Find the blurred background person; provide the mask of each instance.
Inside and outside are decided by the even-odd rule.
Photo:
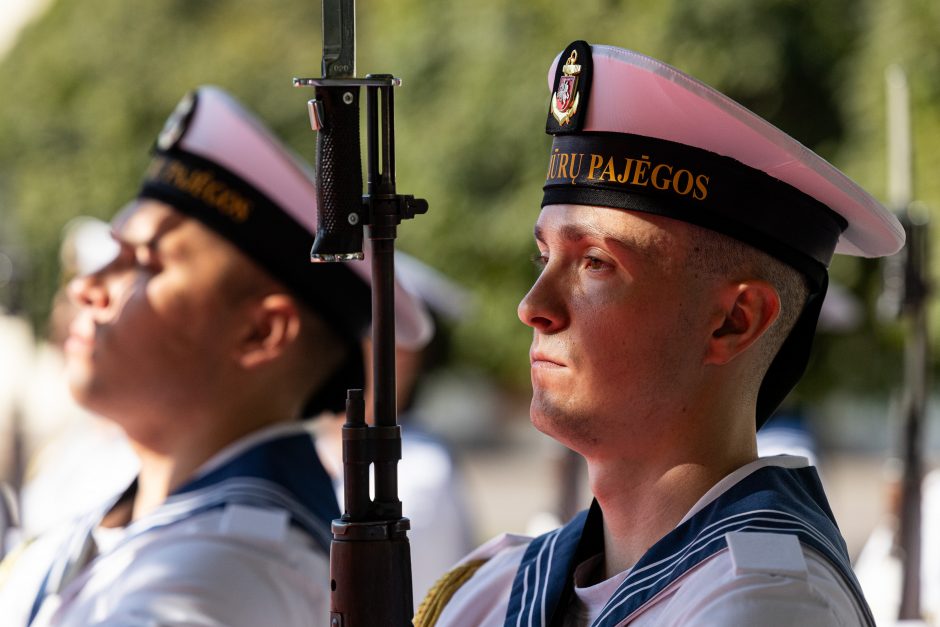
[[[75,401],[68,389],[63,352],[70,325],[78,308],[66,292],[66,285],[77,276],[86,276],[106,265],[118,254],[119,245],[113,238],[109,224],[90,217],[77,217],[65,225],[60,253],[62,288],[55,294],[45,341],[37,344],[37,362],[26,388],[27,399],[25,409],[31,429],[29,454],[24,464],[23,484],[19,492],[21,531],[23,537],[34,537],[82,514],[127,486],[139,470],[139,462],[119,426],[86,410]]]
[[[886,464],[884,485],[876,487],[869,496],[876,499],[881,495],[884,512],[862,547],[855,565],[856,573],[869,601],[874,616],[878,625],[891,625],[896,623],[901,605],[903,561],[906,549],[900,545],[899,528],[902,507],[901,486],[901,475],[898,459]],[[934,469],[927,473],[922,486],[921,503],[919,593],[922,616],[926,625],[936,625],[940,619],[940,470]]]
[[[221,89],[204,86],[181,101],[160,134],[139,195],[111,222],[115,248],[93,272],[74,278],[68,292],[76,306],[65,347],[69,386],[81,405],[121,426],[141,464],[136,478],[99,507],[72,523],[53,530],[6,558],[0,594],[0,623],[15,626],[159,623],[163,625],[307,625],[328,623],[330,522],[340,514],[329,477],[318,460],[312,438],[299,418],[342,407],[346,389],[362,381],[360,342],[370,318],[369,264],[311,265],[306,254],[316,228],[313,174],[256,119]],[[430,323],[423,309],[400,288],[396,304],[398,332],[417,347],[430,336]]]

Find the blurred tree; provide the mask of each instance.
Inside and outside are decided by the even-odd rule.
[[[848,125],[844,109],[845,69],[862,46],[869,21],[853,0],[809,3],[793,0],[761,0],[744,4],[731,0],[685,1],[597,0],[570,5],[546,0],[429,3],[416,0],[359,0],[358,72],[395,72],[405,83],[396,93],[398,188],[429,199],[432,211],[400,229],[401,246],[476,292],[478,309],[456,330],[456,356],[524,389],[528,387],[527,349],[530,335],[515,317],[515,307],[534,277],[531,229],[538,211],[550,138],[543,133],[548,103],[547,68],[555,54],[574,38],[625,46],[656,56],[722,89],[826,156],[851,157],[839,151]],[[291,76],[319,74],[319,1],[157,0],[141,5],[111,0],[58,0],[44,17],[27,30],[9,56],[0,62],[0,80],[9,95],[0,102],[0,208],[17,215],[24,238],[30,242],[33,273],[26,299],[35,320],[42,321],[57,281],[56,249],[61,225],[75,214],[109,215],[134,193],[148,147],[168,112],[186,89],[205,81],[225,87],[253,108],[302,154],[313,155],[314,138],[306,124],[304,103],[311,94],[290,88]],[[878,181],[859,165],[864,185]]]
[[[318,32],[319,7],[312,3],[272,1],[261,7],[249,1],[165,0],[139,5],[105,0],[61,0],[23,33],[18,43],[0,65],[0,79],[7,95],[0,103],[0,204],[4,215],[12,213],[19,219],[20,234],[29,245],[31,275],[24,291],[25,304],[39,326],[45,318],[58,280],[58,247],[61,228],[68,219],[80,214],[108,217],[134,194],[148,159],[148,149],[167,114],[187,89],[204,82],[221,84],[238,96],[246,99],[280,130],[303,129],[303,97],[290,86],[291,75],[319,65],[317,43],[298,29],[305,24],[310,32]]]
[[[913,157],[913,198],[926,204],[931,214],[931,240],[936,243],[940,234],[940,160],[940,24],[940,4],[927,0],[906,0],[888,1],[867,0],[865,35],[854,55],[842,89],[848,126],[846,139],[838,156],[849,174],[865,181],[875,196],[887,202],[886,68],[895,63],[906,72],[910,93]],[[881,289],[879,273],[871,271],[869,263],[860,274],[858,285],[872,295]],[[878,361],[878,354],[865,359],[875,370],[900,376],[901,366],[896,358],[887,364]],[[933,356],[938,354],[937,328],[940,314],[935,307],[929,307],[929,326],[932,330]],[[931,261],[931,275],[936,276],[940,266],[940,258],[934,243]]]

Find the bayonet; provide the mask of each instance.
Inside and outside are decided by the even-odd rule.
[[[322,9],[322,20],[323,42],[322,76],[328,78],[355,77],[355,0],[323,0]]]
[[[333,538],[330,557],[331,597],[330,627],[410,626],[413,613],[410,552],[407,534],[410,521],[402,516],[402,504],[397,495],[397,465],[401,457],[401,432],[397,422],[395,395],[394,246],[400,221],[428,211],[426,201],[396,193],[394,142],[393,87],[400,85],[400,80],[388,74],[355,77],[355,27],[354,0],[323,0],[323,77],[294,80],[295,86],[315,86],[315,98],[307,104],[312,126],[317,132],[317,181],[318,221],[316,237],[311,252],[311,262],[333,262],[363,259],[363,226],[368,226],[371,245],[372,271],[373,404],[374,425],[366,424],[362,390],[348,390],[346,422],[342,430],[344,469],[344,515],[332,524]],[[366,87],[367,123],[368,187],[363,195],[359,131],[359,88]],[[370,473],[374,486],[374,496],[370,494]]]
[[[315,86],[315,98],[307,103],[312,128],[317,131],[317,151],[316,155],[318,224],[316,238],[311,251],[311,262],[362,260],[362,228],[364,221],[362,201],[362,178],[359,139],[359,98],[362,81],[355,79],[355,0],[323,0],[322,32],[323,38],[322,77],[318,79],[294,79],[294,86]]]

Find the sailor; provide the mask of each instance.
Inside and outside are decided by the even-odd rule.
[[[757,457],[756,431],[802,375],[828,280],[827,267],[834,252],[871,257],[892,254],[903,244],[903,231],[894,217],[858,186],[810,150],[732,100],[670,66],[636,52],[577,41],[562,51],[549,73],[551,96],[547,130],[553,137],[541,210],[534,229],[540,275],[517,309],[520,319],[533,329],[531,419],[534,426],[585,457],[594,503],[564,526],[534,539],[503,535],[470,554],[438,584],[419,609],[415,625],[597,625],[872,625],[871,615],[851,569],[846,548],[815,472],[804,459],[789,456]]]
[[[0,583],[0,623],[11,626],[164,625],[327,625],[329,620],[329,522],[340,515],[329,476],[320,464],[310,435],[299,418],[343,407],[346,387],[361,387],[363,367],[360,344],[370,322],[369,262],[311,265],[308,254],[316,227],[316,191],[312,173],[248,112],[219,88],[203,87],[184,98],[163,129],[138,196],[113,221],[113,253],[103,266],[72,281],[69,291],[78,308],[66,345],[68,379],[73,394],[82,405],[123,428],[141,462],[138,476],[120,494],[73,525],[39,539],[23,549]],[[419,303],[397,289],[397,333],[416,346],[430,338],[429,318]]]

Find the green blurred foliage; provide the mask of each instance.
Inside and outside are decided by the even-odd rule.
[[[477,306],[455,330],[456,359],[487,371],[518,390],[528,387],[527,348],[530,335],[516,318],[515,307],[533,279],[531,229],[538,212],[550,138],[543,133],[548,101],[547,70],[555,54],[574,38],[625,46],[661,58],[728,93],[838,164],[846,163],[863,184],[878,193],[883,170],[879,110],[882,105],[881,68],[888,55],[902,49],[922,63],[916,76],[921,130],[936,136],[938,46],[936,8],[927,0],[888,2],[768,0],[742,3],[731,0],[597,0],[578,3],[528,1],[420,2],[416,0],[359,0],[358,5],[358,74],[391,72],[404,79],[396,93],[397,169],[399,190],[429,199],[431,212],[399,228],[401,247],[443,271],[475,293]],[[23,302],[37,324],[42,324],[58,281],[56,252],[63,223],[80,213],[107,217],[134,193],[152,141],[169,111],[186,90],[201,83],[220,84],[256,111],[301,154],[313,155],[314,135],[308,129],[304,104],[310,93],[290,87],[291,76],[319,74],[320,8],[316,1],[174,0],[128,3],[117,0],[58,0],[0,63],[0,81],[7,95],[0,102],[0,243],[29,242],[19,253],[29,261]],[[898,336],[867,315],[863,330],[849,337],[821,339],[807,396],[837,384],[869,391],[886,377],[863,366],[873,350],[888,364],[896,362]],[[869,304],[877,294],[878,265],[841,260],[832,271]],[[917,171],[928,172],[930,161],[923,155]],[[849,365],[835,355],[858,356]]]
[[[304,97],[290,85],[291,75],[319,65],[318,35],[312,43],[300,25],[318,33],[319,7],[307,3],[269,2],[263,7],[250,1],[168,0],[141,4],[99,0],[54,2],[47,13],[24,31],[17,45],[0,64],[0,82],[6,91],[0,107],[0,209],[6,242],[21,243],[14,253],[27,262],[22,292],[23,305],[40,327],[49,310],[51,297],[58,284],[58,250],[62,226],[77,214],[110,217],[117,208],[134,196],[153,141],[169,111],[188,89],[202,83],[218,83],[252,104],[279,132],[304,128]]]
[[[940,4],[929,0],[866,0],[864,33],[845,73],[841,90],[845,95],[843,107],[845,118],[851,121],[851,126],[838,153],[838,162],[851,177],[864,181],[868,189],[878,198],[887,200],[886,68],[895,64],[905,72],[910,93],[913,154],[913,199],[927,205],[931,218],[930,231],[931,253],[929,273],[933,278],[940,269],[940,258],[937,254],[938,230],[940,218],[940,75]],[[902,368],[897,354],[882,351],[861,357],[872,370],[897,377]],[[928,301],[928,325],[934,338],[940,321],[940,313],[935,306],[935,298]],[[863,275],[855,288],[872,298],[878,288]],[[892,328],[895,343],[901,343],[900,328]],[[932,351],[937,354],[938,343],[934,339]]]

